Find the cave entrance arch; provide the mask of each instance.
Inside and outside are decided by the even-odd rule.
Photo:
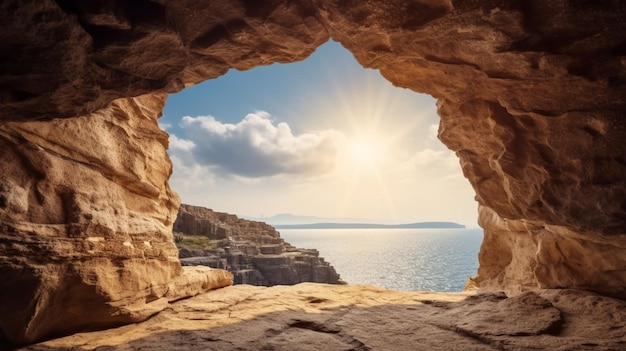
[[[477,253],[482,236],[478,229],[468,232],[434,228],[458,223],[475,228],[477,212],[471,187],[462,174],[457,157],[440,143],[437,137],[439,122],[434,99],[409,90],[394,87],[376,71],[363,69],[340,44],[330,41],[302,62],[258,68],[243,72],[235,71],[169,96],[159,123],[170,133],[170,153],[174,166],[170,184],[184,203],[202,206],[277,225],[284,238],[300,247],[315,238],[279,226],[291,223],[348,222],[394,224],[433,222],[431,230],[414,230],[415,234],[402,239],[397,230],[381,232],[377,243],[371,230],[351,231],[342,241],[340,231],[335,231],[335,248],[328,241],[320,242],[322,255],[331,255],[349,284],[375,284],[390,289],[460,291],[478,268]],[[284,213],[310,217],[307,222],[294,216],[289,221],[271,216]],[[370,242],[348,252],[345,240]],[[395,256],[407,261],[403,264],[384,262]],[[390,264],[397,267],[395,271],[380,271]],[[369,257],[359,265],[354,257]],[[427,240],[424,235],[435,235]]]
[[[245,69],[274,62],[298,62],[331,37],[349,49],[364,67],[378,69],[392,84],[436,96],[442,123],[441,141],[460,155],[462,170],[474,187],[479,205],[479,223],[485,230],[477,285],[514,293],[533,288],[575,288],[625,298],[626,263],[624,254],[626,154],[624,142],[624,6],[620,1],[594,2],[577,1],[541,2],[420,0],[379,2],[339,1],[142,1],[82,2],[73,0],[34,2],[2,1],[3,37],[1,133],[2,168],[0,194],[3,236],[0,243],[3,254],[0,290],[1,332],[18,345],[57,334],[138,321],[161,309],[176,284],[181,284],[181,272],[168,231],[178,201],[167,186],[169,162],[165,153],[166,137],[155,124],[166,95],[222,74],[231,68]],[[79,312],[88,308],[94,322],[86,325]],[[44,316],[62,315],[54,326]],[[68,291],[81,298],[68,299]]]

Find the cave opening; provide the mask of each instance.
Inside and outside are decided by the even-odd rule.
[[[2,101],[0,198],[3,231],[1,240],[0,338],[19,345],[97,327],[104,328],[145,320],[175,301],[231,282],[229,274],[211,277],[207,268],[181,269],[171,237],[171,224],[179,203],[168,185],[171,165],[166,153],[167,136],[156,124],[167,94],[220,75],[232,67],[244,69],[273,62],[297,62],[330,37],[344,43],[365,67],[375,67],[396,85],[427,92],[439,98],[438,107],[443,123],[441,140],[461,157],[464,172],[477,192],[480,225],[485,229],[478,286],[487,291],[501,291],[556,318],[551,326],[532,332],[515,328],[482,334],[463,326],[504,325],[498,315],[469,323],[458,319],[443,329],[459,331],[495,346],[514,340],[520,348],[530,344],[574,349],[592,345],[618,350],[623,344],[623,319],[613,311],[624,311],[622,301],[611,300],[612,309],[599,308],[607,299],[589,292],[625,299],[625,227],[624,108],[624,5],[616,1],[590,5],[577,1],[551,3],[421,1],[419,6],[402,1],[381,2],[329,1],[277,1],[137,2],[17,1],[3,1],[4,16]],[[263,214],[275,213],[267,201],[289,192],[270,188],[267,182],[293,173],[274,175],[266,167],[259,177],[230,177],[231,184],[247,195],[241,203],[253,203],[249,184],[263,184],[270,196],[261,197]],[[268,109],[275,117],[257,116],[267,126],[295,136],[338,126],[298,126],[288,120],[280,130],[278,123],[288,115]],[[373,176],[372,147],[362,140],[353,147],[364,176]],[[536,325],[536,312],[522,309],[512,314],[505,310],[509,326]],[[342,204],[344,190],[365,196],[364,186],[346,186],[326,197],[329,211]],[[299,195],[320,194],[310,179],[300,178]],[[378,341],[380,325],[398,326],[387,318],[362,331]],[[405,196],[417,196],[401,182],[382,182],[399,187]],[[179,135],[179,148],[192,148],[191,139]],[[291,170],[321,170],[304,161]],[[223,205],[232,196],[210,194]],[[420,213],[417,204],[395,208]],[[368,206],[363,206],[379,213],[384,201]],[[229,126],[221,119],[212,126],[228,130]],[[422,198],[416,203],[433,207],[436,203]],[[589,319],[563,323],[563,317]],[[237,123],[250,111],[233,115]],[[272,81],[258,90],[275,89]],[[370,294],[357,296],[357,300],[371,300]],[[295,211],[296,202],[282,201]],[[537,342],[519,336],[537,335]],[[559,311],[545,309],[552,303]]]
[[[349,284],[372,284],[396,290],[461,291],[468,278],[476,274],[478,265],[477,256],[483,233],[476,225],[476,205],[472,188],[462,174],[457,157],[437,139],[439,119],[433,97],[393,86],[376,70],[364,69],[345,48],[331,40],[317,49],[309,58],[301,62],[258,67],[248,71],[230,70],[226,75],[202,83],[169,96],[159,125],[171,135],[169,153],[173,163],[173,173],[169,183],[181,197],[183,203],[205,207],[276,226],[285,240],[299,247],[316,248],[336,269]],[[466,229],[441,228],[419,229],[345,229],[303,230],[288,227],[321,222],[397,225],[424,222],[437,222],[431,226],[447,226],[446,222],[462,224]]]

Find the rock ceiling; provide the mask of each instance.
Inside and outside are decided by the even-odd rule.
[[[183,274],[171,242],[171,225],[179,200],[166,183],[172,168],[166,153],[167,139],[156,123],[166,95],[202,81],[218,77],[231,68],[243,70],[270,63],[301,61],[330,38],[342,43],[364,67],[379,69],[391,83],[436,97],[441,118],[439,138],[459,156],[463,171],[477,193],[480,223],[485,230],[478,274],[471,283],[483,288],[503,289],[512,294],[532,288],[577,288],[626,299],[626,119],[626,5],[620,1],[451,1],[447,0],[337,1],[326,0],[214,1],[121,1],[39,1],[5,0],[0,5],[0,53],[0,154],[3,163],[0,175],[0,270],[4,275],[0,289],[0,331],[12,342],[23,343],[76,330],[98,328],[139,320],[163,308],[170,282]],[[95,311],[91,322],[78,322],[77,311],[89,307]],[[69,312],[58,320],[45,319],[61,309]]]

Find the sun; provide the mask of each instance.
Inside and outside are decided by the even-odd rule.
[[[348,146],[348,154],[351,160],[356,164],[362,166],[374,167],[378,165],[382,158],[382,147],[374,138],[360,137],[349,141]]]

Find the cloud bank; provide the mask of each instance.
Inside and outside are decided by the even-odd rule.
[[[222,123],[211,116],[183,117],[180,126],[184,131],[187,139],[182,139],[174,135],[170,135],[170,153],[190,166],[197,165],[209,167],[215,173],[222,176],[237,176],[249,178],[268,177],[283,174],[308,177],[322,175],[334,169],[339,149],[338,145],[342,137],[341,133],[331,130],[303,133],[295,136],[287,123],[276,123],[267,112],[259,111],[249,114],[237,124]]]
[[[427,148],[419,151],[414,154],[411,160],[415,166],[421,169],[430,169],[437,168],[449,173],[454,170],[460,168],[459,161],[453,152],[449,151],[439,151]]]

